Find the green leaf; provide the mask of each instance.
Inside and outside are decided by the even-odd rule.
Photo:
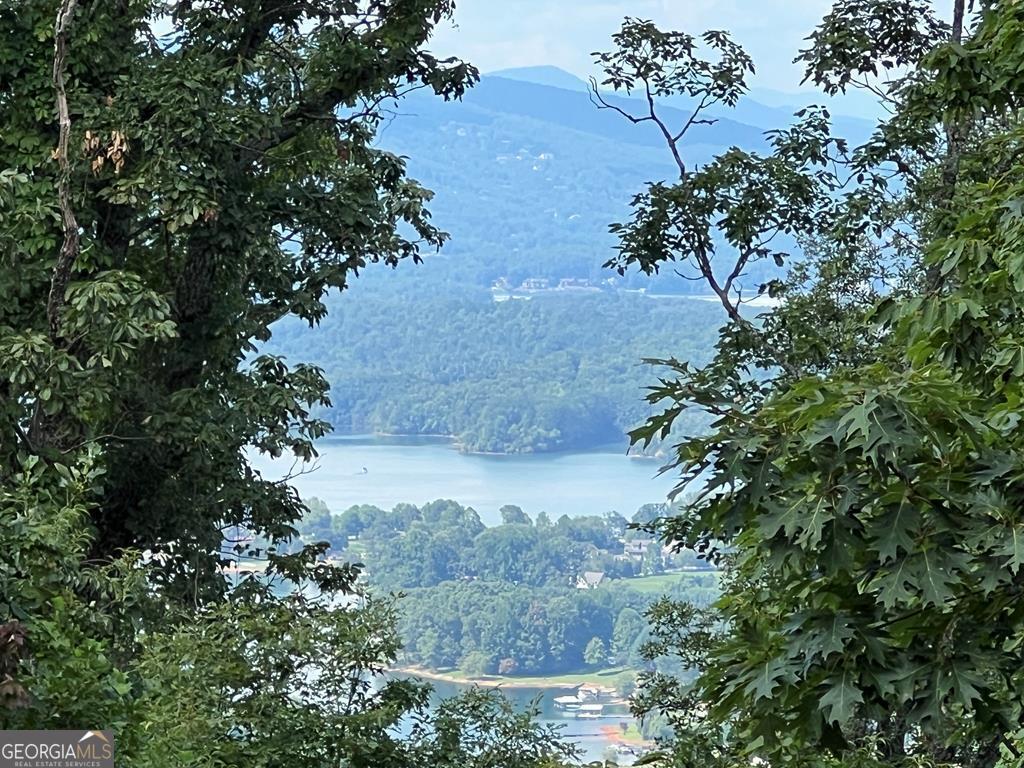
[[[1021,568],[1024,564],[1024,526],[1016,525],[1008,529],[1003,538],[1003,543],[995,549],[995,554],[1007,556],[1005,566],[1011,569],[1015,574],[1020,572]]]
[[[929,549],[922,552],[914,558],[912,571],[913,577],[921,593],[925,605],[941,606],[954,595],[950,587],[959,581],[952,573],[951,567],[955,561],[947,552],[941,558],[936,549]]]
[[[834,516],[831,506],[823,495],[816,502],[813,508],[801,525],[803,531],[796,541],[803,547],[816,547],[822,541],[824,525],[833,520]]]
[[[748,695],[752,695],[755,702],[763,698],[771,698],[774,691],[781,683],[785,676],[785,667],[779,659],[771,658],[760,664],[756,670],[756,676],[746,685],[744,692]]]
[[[891,608],[900,603],[905,604],[911,602],[915,599],[915,594],[906,587],[911,580],[909,571],[908,558],[905,557],[895,564],[894,568],[883,570],[871,581],[869,588],[873,590],[880,590],[879,597],[885,607]]]
[[[918,528],[920,517],[918,510],[904,499],[893,512],[880,518],[871,527],[873,531],[872,546],[878,553],[883,563],[896,558],[900,549],[905,553],[911,552],[914,545],[913,535]]]
[[[862,692],[854,685],[855,677],[850,670],[844,670],[838,678],[833,678],[829,689],[819,700],[820,707],[825,711],[825,718],[828,722],[843,725],[852,718],[856,705],[863,702]]]
[[[985,699],[979,689],[985,689],[986,685],[982,677],[967,664],[962,662],[955,662],[952,667],[949,674],[952,683],[955,696],[964,707],[970,708],[974,701],[979,701]]]
[[[845,641],[853,637],[855,633],[847,617],[841,614],[836,614],[829,623],[827,632],[822,635],[820,646],[821,655],[826,657],[833,653],[841,653],[845,647]]]
[[[786,506],[779,505],[773,501],[766,501],[763,507],[767,510],[771,510],[760,515],[757,520],[758,529],[765,538],[773,538],[781,529],[787,537],[792,537],[802,528],[801,521],[803,516],[801,508],[805,501],[806,497],[801,497]]]

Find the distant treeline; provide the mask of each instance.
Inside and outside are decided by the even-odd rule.
[[[630,527],[667,514],[665,505],[646,504],[629,520],[617,514],[551,520],[542,512],[534,522],[520,508],[509,505],[501,509],[503,524],[487,528],[473,509],[445,499],[420,506],[401,504],[388,511],[364,504],[334,515],[316,499],[299,530],[304,541],[329,540],[336,555],[365,564],[369,581],[377,590],[403,592],[400,627],[406,661],[436,668],[457,667],[470,674],[497,673],[558,674],[592,667],[641,664],[640,647],[648,636],[643,612],[660,591],[630,589],[629,576],[662,574],[668,568],[691,568],[663,591],[699,604],[708,604],[716,594],[716,574],[691,572],[706,567],[692,552],[666,553],[649,535]],[[581,581],[588,572],[596,584]]]
[[[323,415],[342,433],[442,434],[455,436],[464,450],[487,452],[528,452],[586,448],[622,440],[625,432],[641,423],[651,411],[644,401],[644,388],[656,382],[657,371],[641,362],[646,357],[670,355],[697,363],[708,360],[721,319],[718,305],[694,299],[651,299],[637,294],[568,292],[538,295],[529,300],[492,301],[489,292],[478,290],[462,295],[415,294],[376,290],[361,292],[357,300],[336,298],[321,328],[313,330],[298,322],[277,324],[268,351],[323,367],[331,384],[332,409]],[[701,429],[697,414],[678,420],[679,428]]]

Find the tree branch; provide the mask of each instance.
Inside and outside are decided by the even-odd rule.
[[[702,111],[715,102],[706,102],[709,94],[705,93],[700,102],[680,131],[673,137],[673,141],[679,141],[688,131],[694,125],[700,124],[705,125],[714,125],[718,119],[700,119],[699,116]]]
[[[58,145],[54,155],[59,164],[58,195],[63,228],[64,241],[52,275],[47,305],[47,317],[51,341],[56,345],[61,344],[61,316],[71,272],[80,250],[78,224],[71,204],[70,181],[69,145],[71,122],[65,86],[65,75],[68,41],[68,32],[78,0],[62,0],[55,24],[53,77],[59,125],[59,136]]]
[[[649,112],[651,118],[658,126],[664,137],[679,170],[681,179],[685,179],[686,175],[686,168],[684,163],[678,150],[678,142],[692,123],[693,120],[696,116],[696,112],[687,125],[681,133],[675,138],[657,112],[649,81],[644,79],[645,92],[648,104]]]
[[[967,118],[946,117],[943,122],[943,129],[946,141],[946,153],[943,161],[941,178],[942,182],[941,201],[947,207],[952,205],[959,176],[962,146],[967,127]],[[953,43],[959,45],[962,41],[965,0],[954,0],[953,19],[951,38]],[[926,284],[929,290],[937,290],[942,286],[943,278],[937,264],[934,264],[928,268],[926,275]]]
[[[634,124],[651,121],[653,117],[647,116],[637,117],[618,106],[607,102],[603,96],[599,92],[596,78],[590,77],[590,89],[588,89],[588,95],[592,104],[593,104],[600,110],[610,109]]]
[[[295,104],[283,114],[280,125],[275,134],[258,143],[254,151],[261,153],[269,151],[292,139],[313,122],[335,119],[338,106],[354,95],[348,83],[342,81],[330,85],[318,93],[301,96]],[[358,29],[366,28],[363,38],[368,46],[388,38],[390,24],[398,25],[401,21],[393,21],[384,16],[366,14],[339,33],[346,39]],[[388,79],[403,73],[393,70],[391,65],[372,64],[367,67],[376,67],[375,76],[381,79]],[[385,100],[389,95],[383,95],[378,100]]]
[[[963,23],[965,8],[965,0],[954,0],[952,27],[952,40],[958,44],[962,42],[963,28]]]

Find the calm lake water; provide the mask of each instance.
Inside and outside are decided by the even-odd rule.
[[[499,507],[515,503],[532,516],[544,510],[553,520],[563,514],[575,516],[616,511],[629,518],[644,503],[664,501],[674,482],[671,475],[656,477],[661,461],[627,457],[624,446],[586,452],[505,456],[461,454],[445,439],[369,437],[330,438],[319,443],[320,457],[314,466],[294,466],[288,457],[274,461],[255,455],[252,463],[269,477],[279,477],[290,470],[304,472],[292,481],[303,497],[317,496],[334,512],[340,512],[355,504],[370,504],[386,509],[403,502],[419,504],[438,499],[451,499],[474,508],[486,524],[500,523]]]

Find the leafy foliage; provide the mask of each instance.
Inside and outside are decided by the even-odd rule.
[[[493,695],[473,695],[446,704],[435,719],[422,686],[380,679],[398,650],[393,604],[360,593],[357,566],[323,563],[324,545],[289,547],[304,506],[289,485],[265,480],[247,464],[246,449],[309,458],[328,426],[311,412],[328,403],[322,372],[256,352],[275,321],[290,316],[315,325],[326,313],[325,297],[372,263],[397,265],[445,242],[425,207],[432,194],[406,176],[404,160],[373,146],[383,101],[420,86],[450,100],[476,81],[475,69],[457,60],[440,61],[424,48],[433,30],[453,9],[447,0],[349,2],[245,0],[224,3],[64,0],[0,3],[0,552],[0,728],[104,726],[116,731],[119,759],[130,765],[414,766],[423,764],[549,766],[572,755],[553,734]],[[260,572],[242,575],[228,567],[240,553],[261,557]],[[396,726],[415,717],[418,730],[403,738]]]
[[[675,764],[739,765],[755,757],[793,765],[997,764],[1004,756],[1016,760],[1024,692],[1020,671],[1019,554],[1021,446],[1016,428],[1020,283],[1015,277],[1021,249],[1019,79],[1004,63],[1020,55],[1021,10],[1015,3],[987,3],[967,30],[959,2],[949,29],[921,5],[883,1],[836,5],[802,54],[810,78],[831,92],[855,85],[876,89],[895,110],[866,145],[849,154],[820,119],[793,129],[771,161],[779,166],[777,201],[732,193],[727,161],[680,169],[680,181],[637,198],[635,220],[619,227],[626,261],[650,269],[673,259],[687,263],[716,291],[728,311],[744,300],[708,263],[707,238],[681,238],[678,233],[732,230],[733,263],[741,268],[753,233],[793,232],[805,249],[779,258],[803,263],[762,287],[785,301],[756,325],[737,315],[721,334],[715,361],[701,370],[670,360],[671,373],[650,394],[668,408],[633,435],[640,442],[667,435],[679,414],[696,407],[714,416],[710,434],[678,443],[674,463],[685,481],[702,479],[704,491],[677,516],[657,522],[665,537],[701,551],[727,568],[722,597],[710,611],[668,602],[654,607],[651,653],[671,653],[700,673],[692,687],[658,675],[641,682],[640,710],[666,713],[676,729],[674,744],[654,760]],[[652,205],[649,200],[670,200],[699,183],[710,191],[707,207]],[[812,190],[797,218],[789,218],[789,194],[801,188]]]
[[[141,0],[116,6],[83,5],[75,15],[67,65],[68,100],[72,107],[70,201],[81,229],[80,254],[66,276],[53,264],[62,232],[52,188],[58,169],[50,155],[55,139],[50,77],[54,3],[39,1],[0,12],[4,30],[1,165],[15,174],[6,201],[0,324],[4,365],[2,466],[15,466],[18,450],[58,459],[86,444],[101,444],[108,459],[104,496],[92,514],[101,555],[128,546],[159,548],[173,540],[207,563],[196,573],[205,579],[213,571],[223,525],[244,525],[275,539],[301,511],[295,495],[252,474],[240,452],[247,443],[267,452],[308,454],[327,425],[310,415],[311,406],[326,403],[326,385],[318,370],[302,364],[290,370],[272,357],[249,355],[274,320],[291,315],[313,324],[324,316],[323,296],[373,261],[393,264],[444,241],[423,206],[430,194],[403,175],[403,160],[371,146],[380,100],[419,82],[447,97],[458,96],[475,78],[474,70],[458,62],[439,62],[420,48],[450,5],[432,2],[364,9],[357,4],[242,3],[236,19],[175,3],[160,20],[160,38],[150,28],[163,6]],[[69,280],[59,305],[60,333],[51,332],[46,299],[52,283]]]

